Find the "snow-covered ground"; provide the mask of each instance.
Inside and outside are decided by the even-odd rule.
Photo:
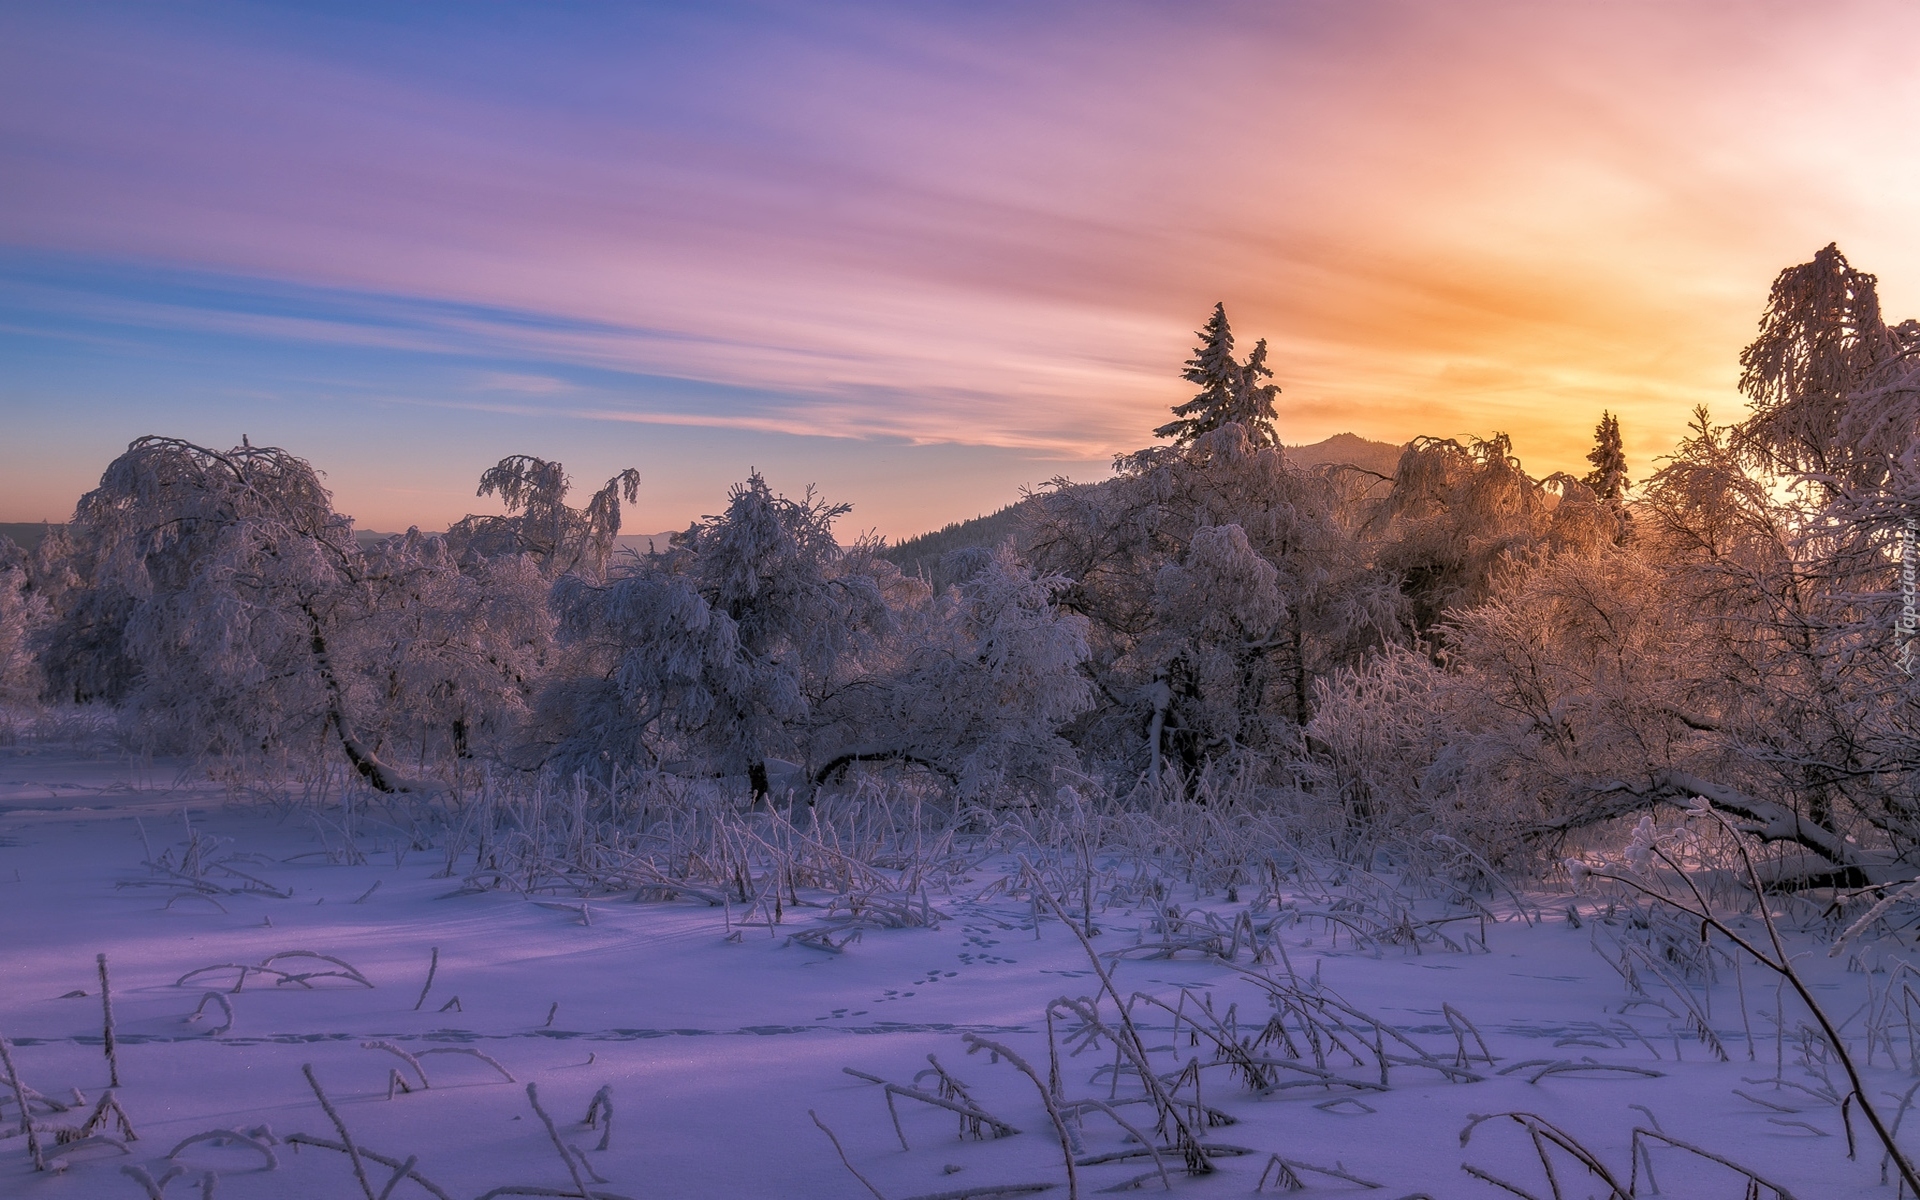
[[[1068,1194],[1060,1141],[1035,1084],[1007,1061],[968,1051],[968,1033],[1005,1044],[1047,1076],[1049,1002],[1097,994],[1101,983],[1072,930],[994,885],[1017,865],[997,857],[930,902],[949,916],[936,927],[871,930],[837,954],[790,942],[821,910],[787,908],[782,926],[728,927],[738,913],[691,899],[562,901],[462,890],[441,857],[363,833],[367,862],[344,866],[319,853],[328,838],[302,807],[233,804],[217,786],[180,784],[174,771],[18,752],[0,754],[0,1023],[23,1082],[57,1102],[97,1101],[109,1082],[96,954],[110,965],[122,1105],[138,1134],[128,1157],[109,1144],[45,1152],[67,1168],[36,1175],[21,1135],[0,1139],[0,1196],[143,1197],[126,1164],[162,1177],[175,1143],[208,1130],[270,1127],[277,1166],[245,1144],[197,1143],[180,1152],[168,1196],[198,1196],[210,1170],[222,1198],[360,1195],[347,1155],[285,1142],[289,1134],[338,1137],[301,1070],[308,1063],[356,1142],[464,1200],[510,1184],[578,1195],[569,1167],[529,1102],[527,1084],[610,1196],[638,1197],[866,1197],[809,1112],[834,1131],[853,1167],[887,1200],[1027,1183]],[[1732,1059],[1721,1063],[1685,1020],[1686,1003],[1646,971],[1639,1005],[1606,957],[1634,933],[1624,922],[1567,921],[1563,896],[1538,920],[1462,921],[1444,928],[1471,949],[1357,945],[1319,917],[1275,924],[1287,963],[1224,962],[1127,948],[1160,939],[1151,902],[1098,914],[1100,950],[1122,995],[1147,992],[1190,1013],[1202,997],[1251,1040],[1275,1011],[1255,972],[1345,1002],[1434,1056],[1430,1062],[1350,1013],[1342,1019],[1364,1062],[1332,1052],[1326,1068],[1349,1085],[1288,1087],[1258,1096],[1226,1067],[1204,1067],[1199,1100],[1234,1120],[1203,1130],[1207,1143],[1250,1151],[1213,1158],[1214,1174],[1190,1179],[1169,1156],[1172,1190],[1196,1196],[1248,1196],[1275,1155],[1381,1184],[1380,1196],[1487,1197],[1504,1193],[1461,1170],[1468,1163],[1543,1197],[1553,1195],[1525,1129],[1503,1118],[1460,1140],[1471,1114],[1535,1113],[1570,1133],[1627,1182],[1632,1129],[1646,1125],[1735,1160],[1801,1198],[1894,1194],[1863,1122],[1857,1161],[1849,1161],[1839,1109],[1812,1094],[1789,998],[1787,1039],[1775,1039],[1776,987],[1755,968],[1691,990]],[[285,897],[240,891],[205,898],[165,885],[142,861],[182,847],[191,832]],[[960,1140],[956,1114],[901,1096],[897,1135],[882,1087],[842,1068],[933,1091],[929,1055],[965,1084],[977,1106],[1021,1131],[1012,1137]],[[1130,1077],[1113,1084],[1111,1042],[1071,1058],[1072,1019],[1056,1014],[1064,1098],[1129,1099],[1142,1091]],[[1686,1151],[1654,1144],[1648,1156],[1665,1196],[1741,1197],[1745,1180]],[[1157,1072],[1215,1059],[1212,1045],[1144,1001],[1133,1008]],[[1879,997],[1889,979],[1810,952],[1806,962],[1839,1019]],[[289,950],[341,958],[373,987],[339,974],[286,983],[256,972],[235,992],[236,967],[180,978],[214,964],[261,964]],[[1081,1160],[1139,1149],[1108,1114],[1088,1108],[1072,1131]],[[1229,923],[1255,899],[1175,887],[1166,901]],[[1078,1167],[1082,1195],[1153,1172],[1139,1156]],[[1903,1025],[1898,1069],[1876,1048],[1872,1085],[1896,1096],[1909,1088]],[[1607,1193],[1569,1157],[1553,1161],[1567,1198]],[[615,1111],[609,1147],[581,1119],[604,1086]],[[478,1049],[513,1077],[463,1053],[420,1057],[431,1088],[381,1040],[404,1052]],[[1361,1184],[1295,1168],[1310,1194],[1362,1194]],[[1448,1004],[1483,1034],[1493,1065],[1447,1015]],[[1152,1108],[1142,1102],[1113,1109],[1134,1126],[1152,1126]],[[336,968],[317,958],[272,960],[293,974]],[[379,1196],[394,1171],[368,1161],[369,1187]],[[1367,1041],[1378,1038],[1390,1064],[1386,1089]],[[231,1004],[231,1029],[215,1001],[189,1019],[209,990]],[[1300,1069],[1273,1067],[1272,1082],[1308,1082]],[[416,1086],[389,1096],[395,1068]],[[78,1124],[91,1108],[41,1118]],[[1298,1022],[1299,1063],[1315,1062]],[[409,1179],[392,1196],[428,1195]],[[1255,1056],[1285,1059],[1276,1041]]]

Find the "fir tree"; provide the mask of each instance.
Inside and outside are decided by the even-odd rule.
[[[1242,424],[1256,443],[1273,443],[1273,400],[1280,388],[1260,382],[1273,374],[1265,364],[1265,341],[1260,342],[1245,366],[1233,355],[1234,341],[1223,303],[1218,303],[1204,329],[1196,335],[1202,339],[1181,377],[1201,388],[1191,400],[1173,408],[1174,420],[1154,430],[1156,437],[1172,439],[1176,445],[1184,445],[1232,420]]]
[[[1626,488],[1630,487],[1618,418],[1609,412],[1603,411],[1602,419],[1596,428],[1594,448],[1586,456],[1594,468],[1582,481],[1599,499],[1616,506],[1622,502]]]
[[[1233,400],[1226,418],[1242,425],[1256,445],[1277,445],[1275,400],[1281,390],[1277,384],[1263,381],[1273,378],[1273,371],[1266,365],[1267,341],[1261,338],[1240,370]]]

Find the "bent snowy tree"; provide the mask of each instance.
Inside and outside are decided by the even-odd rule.
[[[135,440],[79,503],[75,519],[95,548],[96,586],[115,589],[130,599],[121,640],[138,673],[128,702],[151,734],[192,752],[245,758],[310,750],[330,739],[371,787],[390,792],[407,785],[360,734],[352,677],[336,646],[348,629],[374,611],[374,591],[348,518],[333,512],[329,493],[309,463],[281,449],[246,444],[222,453],[175,438],[148,436]]]
[[[453,525],[447,535],[456,552],[488,558],[528,557],[549,579],[572,573],[596,580],[603,578],[622,523],[621,501],[635,502],[641,478],[632,467],[615,475],[578,510],[564,503],[572,485],[563,464],[525,455],[511,455],[482,473],[476,496],[498,495],[507,509],[507,515],[469,515]]]

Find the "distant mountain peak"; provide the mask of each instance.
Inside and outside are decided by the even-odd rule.
[[[1331,463],[1348,464],[1391,477],[1397,466],[1405,446],[1375,441],[1350,432],[1341,432],[1314,444],[1284,447],[1288,460],[1298,466],[1312,466]]]

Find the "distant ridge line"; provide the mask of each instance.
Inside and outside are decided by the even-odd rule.
[[[1018,532],[1020,511],[1027,501],[1019,500],[987,515],[951,523],[939,529],[903,540],[886,548],[882,554],[909,575],[921,575],[939,587],[946,582],[940,565],[943,558],[957,550],[995,546]],[[1308,467],[1330,464],[1347,464],[1390,477],[1395,470],[1405,446],[1370,440],[1346,431],[1314,444],[1284,447],[1288,459],[1297,466]]]

